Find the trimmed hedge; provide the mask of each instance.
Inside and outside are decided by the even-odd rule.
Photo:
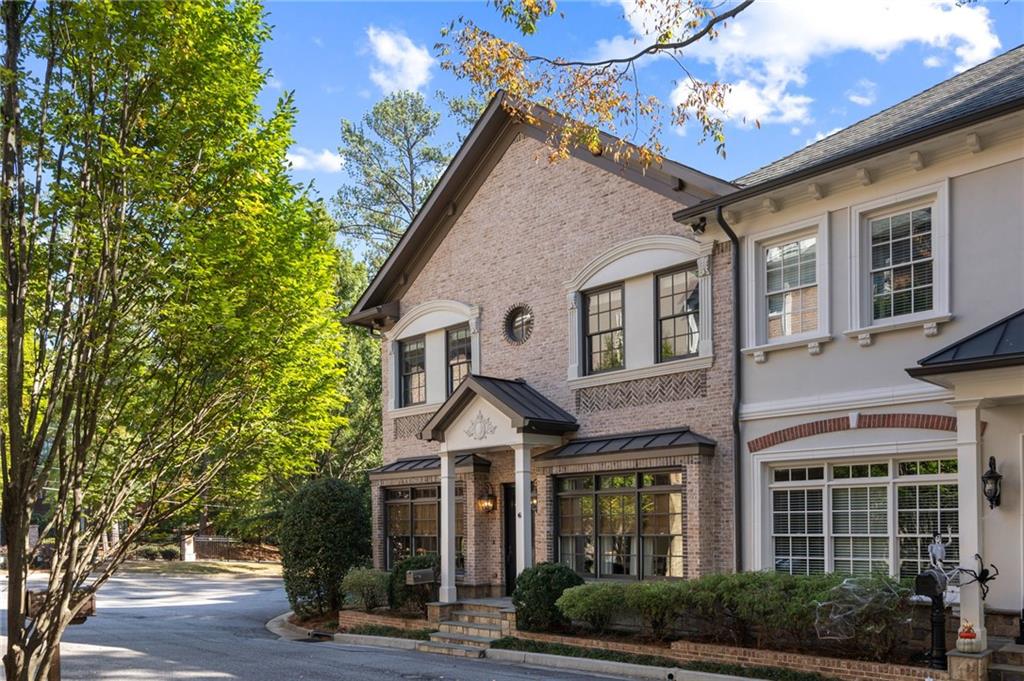
[[[392,609],[411,611],[426,615],[428,603],[438,600],[438,591],[440,579],[440,563],[438,554],[430,553],[410,557],[398,562],[394,567],[390,575],[388,583],[388,600]],[[406,574],[407,570],[434,569],[434,584],[406,585]]]
[[[599,583],[595,584],[577,586],[566,589],[556,601],[557,608],[571,621],[585,623],[592,631],[603,632],[611,622],[614,614],[622,609],[627,589],[626,585],[617,583]]]
[[[566,565],[554,563],[539,563],[533,567],[525,569],[517,578],[512,600],[516,611],[517,628],[527,631],[549,631],[566,626],[570,623],[555,604],[566,589],[582,585],[584,580]]]
[[[354,567],[347,573],[342,581],[342,590],[347,598],[359,605],[364,611],[369,612],[387,604],[390,577],[389,573],[364,567]]]

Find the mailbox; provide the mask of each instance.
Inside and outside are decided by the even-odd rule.
[[[917,595],[930,598],[932,603],[931,614],[932,639],[930,652],[928,657],[930,669],[947,669],[945,642],[945,609],[944,596],[947,585],[947,577],[942,571],[935,568],[930,568],[915,576],[915,591]]]
[[[34,618],[38,616],[44,605],[46,594],[45,590],[30,590],[27,592],[28,600],[28,616]],[[90,593],[85,604],[79,611],[71,622],[71,624],[81,624],[85,622],[87,617],[95,615],[96,611],[96,604],[95,593]]]
[[[947,583],[946,575],[940,571],[933,568],[929,568],[915,577],[915,594],[931,598],[942,597],[946,591]]]
[[[424,569],[410,570],[406,571],[405,581],[406,585],[419,585],[432,584],[436,582],[435,571],[431,568]]]

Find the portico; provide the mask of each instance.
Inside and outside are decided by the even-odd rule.
[[[420,434],[421,439],[438,443],[440,459],[440,511],[439,548],[441,571],[439,598],[442,603],[457,603],[456,567],[456,461],[468,454],[487,452],[499,457],[506,455],[512,459],[515,515],[515,571],[517,575],[534,564],[534,544],[532,514],[532,459],[535,453],[561,445],[565,434],[575,431],[578,427],[575,418],[522,381],[469,375],[427,422]]]

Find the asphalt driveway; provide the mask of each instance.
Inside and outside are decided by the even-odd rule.
[[[280,580],[249,577],[160,577],[148,575],[129,575],[113,579],[98,595],[97,615],[83,625],[70,627],[62,648],[64,681],[95,679],[126,681],[150,681],[154,679],[242,679],[252,681],[278,681],[306,679],[350,681],[376,679],[423,681],[506,681],[613,678],[446,657],[437,655],[326,643],[293,642],[278,639],[264,628],[266,621],[288,609]]]

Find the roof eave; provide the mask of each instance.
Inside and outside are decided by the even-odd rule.
[[[711,199],[673,212],[673,219],[679,223],[708,214],[717,208],[731,205],[739,201],[755,197],[767,192],[847,166],[921,141],[1024,109],[1024,97],[1019,97],[969,115],[916,130],[898,137],[867,148],[854,151],[761,183],[750,185],[735,192]]]
[[[990,357],[978,360],[954,361],[937,364],[913,367],[905,369],[907,374],[915,378],[923,378],[938,375],[1003,368],[1018,366],[1024,366],[1024,353],[1014,355]]]

